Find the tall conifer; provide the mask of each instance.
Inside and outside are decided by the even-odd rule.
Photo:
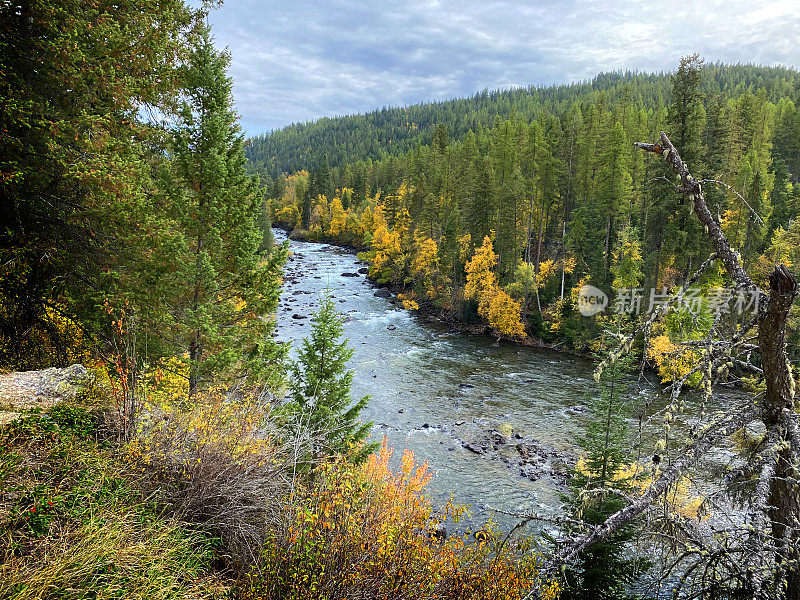
[[[190,54],[186,68],[186,84],[179,122],[174,133],[174,218],[183,236],[182,256],[175,277],[178,300],[175,321],[179,341],[187,350],[190,366],[190,396],[213,380],[229,378],[235,374],[247,374],[262,382],[279,373],[275,367],[282,354],[269,335],[275,323],[269,316],[276,309],[279,295],[278,280],[286,249],[268,253],[258,251],[264,239],[259,224],[262,208],[262,194],[256,178],[246,174],[242,134],[232,104],[232,81],[227,75],[228,56],[215,50],[209,31],[205,31]]]

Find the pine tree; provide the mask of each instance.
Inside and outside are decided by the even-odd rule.
[[[641,247],[635,231],[630,228],[624,228],[619,233],[616,247],[613,253],[613,258],[610,270],[613,277],[612,284],[615,290],[636,288],[641,284],[643,276]]]
[[[672,100],[668,116],[672,137],[676,146],[682,157],[693,170],[698,173],[702,172],[703,146],[703,134],[705,126],[706,114],[700,90],[701,76],[703,61],[697,53],[681,58],[678,70],[672,77]]]
[[[274,320],[267,317],[276,310],[279,294],[279,274],[286,255],[285,248],[267,254],[258,251],[264,237],[258,226],[262,210],[262,195],[256,177],[246,175],[243,139],[232,104],[232,83],[226,72],[228,57],[214,48],[210,33],[206,29],[189,57],[180,122],[174,133],[173,217],[184,239],[182,267],[176,272],[177,295],[176,327],[180,342],[188,353],[190,365],[190,396],[211,382],[244,373],[261,382],[276,377],[283,352],[270,338]]]
[[[630,207],[630,197],[632,193],[630,169],[630,148],[621,124],[617,121],[613,128],[607,144],[602,156],[602,168],[598,176],[599,184],[600,206],[602,213],[605,218],[605,233],[603,261],[603,278],[608,271],[611,245],[614,235],[614,229],[619,217]]]
[[[325,195],[329,200],[333,198],[334,192],[334,188],[331,170],[329,165],[327,153],[325,154],[317,171],[317,178],[316,182],[317,188],[315,193],[312,198],[316,198],[317,194]]]
[[[353,203],[356,208],[360,207],[367,197],[368,191],[368,187],[366,169],[363,162],[359,161],[354,168],[353,193]]]
[[[789,173],[786,164],[782,159],[778,158],[773,162],[774,174],[774,181],[772,190],[770,194],[770,201],[773,211],[769,223],[769,228],[771,232],[780,227],[787,228],[792,214],[792,208],[790,204],[790,196],[791,186],[789,182]]]
[[[490,232],[492,228],[493,219],[492,215],[495,202],[495,193],[494,176],[491,163],[488,157],[476,158],[475,165],[475,184],[468,202],[466,214],[467,229],[474,244],[479,245]]]
[[[618,494],[630,490],[632,483],[624,473],[625,446],[627,438],[627,422],[629,408],[624,395],[625,387],[624,379],[630,368],[630,358],[625,358],[616,362],[602,373],[600,392],[590,403],[590,420],[582,436],[576,440],[585,453],[570,481],[570,492],[565,499],[573,516],[591,525],[598,525],[626,505],[626,499]],[[605,541],[591,546],[579,554],[577,567],[566,572],[567,587],[560,597],[565,600],[621,600],[631,598],[628,589],[634,575],[647,565],[644,561],[624,557],[624,546],[634,535],[636,526],[629,526]]]
[[[519,167],[516,167],[507,178],[505,185],[501,186],[498,205],[498,228],[496,245],[498,254],[498,277],[502,284],[506,284],[510,279],[519,257],[522,237],[519,227],[521,208],[525,193],[523,179]]]
[[[280,174],[275,177],[272,188],[271,193],[271,198],[279,202],[283,197],[286,191],[287,187],[286,179],[283,174]]]
[[[336,312],[330,293],[326,292],[316,313],[310,337],[303,339],[298,356],[292,367],[290,413],[293,417],[295,424],[311,436],[314,441],[313,456],[307,457],[307,461],[316,461],[335,454],[346,454],[353,462],[361,462],[378,446],[374,443],[365,443],[373,423],[359,423],[358,416],[370,399],[366,395],[354,403],[351,398],[353,371],[347,369],[347,363],[354,353],[347,340],[342,338],[344,318]]]
[[[309,175],[307,186],[299,185],[295,185],[295,193],[296,201],[300,206],[300,215],[301,213],[300,224],[301,228],[305,230],[309,229],[311,216],[312,204],[316,196],[314,193],[317,188],[317,180],[316,171],[312,171]]]
[[[0,198],[0,359],[3,368],[31,369],[74,362],[68,350],[74,341],[74,328],[62,326],[66,319],[77,324],[88,338],[111,341],[118,335],[97,307],[103,302],[133,312],[142,300],[162,314],[168,311],[152,288],[161,282],[141,277],[141,263],[152,259],[170,227],[152,176],[169,154],[168,136],[149,123],[141,107],[168,114],[183,77],[178,67],[203,11],[179,0],[122,0],[102,5],[73,0],[4,2],[0,6]]]
[[[702,77],[703,61],[697,53],[681,58],[678,70],[672,77],[672,102],[669,107],[667,131],[671,133],[675,144],[683,159],[696,176],[705,172],[705,158],[706,150],[703,144],[703,134],[706,122],[706,113],[700,86]],[[699,254],[704,238],[697,220],[694,216],[690,203],[675,203],[674,219],[679,238],[672,237],[672,249],[678,252],[676,265],[684,277],[690,277],[692,270],[693,262]],[[662,175],[668,174],[665,165],[661,165]]]

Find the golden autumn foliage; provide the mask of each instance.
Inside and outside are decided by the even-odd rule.
[[[700,353],[694,349],[674,344],[668,335],[662,334],[651,338],[647,350],[648,357],[655,362],[662,382],[676,381],[682,379],[698,365],[701,359]],[[698,371],[687,379],[688,384],[696,384],[703,375]]]
[[[521,309],[520,304],[501,289],[494,271],[497,261],[497,256],[493,250],[491,238],[487,235],[482,244],[475,252],[472,258],[466,265],[466,280],[465,297],[478,301],[478,315],[486,319],[490,326],[503,335],[512,338],[525,336],[524,326],[521,320]]]
[[[341,236],[347,229],[347,215],[343,207],[341,199],[337,196],[331,201],[330,208],[330,220],[328,232],[329,235],[335,238]]]
[[[430,300],[434,300],[439,296],[440,290],[440,282],[441,278],[438,267],[438,247],[435,241],[430,238],[417,233],[415,236],[415,250],[411,264],[411,273],[413,278],[417,281],[424,292],[425,296]]]
[[[398,212],[394,228],[390,228],[385,217],[385,208],[379,204],[372,212],[372,221],[374,229],[371,238],[370,264],[369,273],[371,277],[381,283],[389,283],[395,285],[403,285],[409,281],[408,273],[411,257],[411,253],[409,229],[410,218],[406,209],[402,209]]]
[[[403,306],[406,310],[419,310],[419,303],[417,302],[416,295],[412,290],[411,292],[398,294],[398,298],[401,302]]]
[[[518,600],[535,587],[541,599],[555,599],[559,593],[557,583],[538,581],[536,558],[524,547],[508,543],[501,547],[491,539],[472,541],[464,534],[442,539],[435,534],[448,518],[458,520],[465,509],[448,503],[442,515],[434,514],[430,502],[421,493],[432,476],[425,463],[417,465],[413,454],[406,449],[396,472],[389,467],[392,451],[384,440],[381,450],[360,467],[341,460],[320,467],[312,485],[295,496],[290,520],[279,531],[268,537],[256,570],[251,574],[246,597],[250,599],[303,600],[358,598],[391,599],[431,599]]]

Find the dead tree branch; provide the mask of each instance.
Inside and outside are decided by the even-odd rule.
[[[766,428],[767,449],[759,458],[755,469],[748,470],[759,478],[745,523],[735,539],[727,538],[719,543],[709,540],[717,548],[704,554],[703,564],[696,564],[698,574],[702,570],[701,589],[709,580],[718,585],[720,573],[727,573],[737,590],[747,589],[753,596],[800,600],[800,568],[798,564],[798,550],[800,546],[800,500],[798,455],[800,451],[800,428],[794,408],[795,386],[786,351],[786,326],[790,309],[798,293],[796,280],[784,266],[776,264],[769,278],[769,294],[752,321],[724,344],[715,344],[716,327],[704,342],[708,350],[707,365],[712,366],[726,350],[731,351],[748,336],[751,326],[757,325],[757,348],[745,348],[748,360],[752,351],[759,352],[766,391],[761,398],[751,400],[750,406],[708,426],[649,487],[642,495],[599,525],[565,543],[545,565],[548,572],[571,560],[588,547],[609,538],[649,508],[716,445],[755,419],[759,419]],[[612,362],[631,349],[635,335],[646,330],[676,302],[714,260],[721,260],[736,289],[759,295],[763,293],[746,272],[740,257],[707,207],[700,180],[695,179],[666,134],[662,132],[658,143],[635,143],[636,147],[660,156],[681,182],[677,188],[691,200],[693,209],[715,251],[683,288],[621,343],[597,369],[596,378],[608,361]]]
[[[682,452],[681,456],[664,471],[637,500],[608,518],[605,522],[561,548],[547,564],[545,569],[552,569],[559,564],[569,561],[582,551],[592,545],[607,539],[649,508],[654,501],[672,485],[680,479],[687,470],[691,468],[712,448],[721,440],[740,430],[754,419],[754,413],[746,411],[740,414],[715,421],[708,425],[700,436]]]

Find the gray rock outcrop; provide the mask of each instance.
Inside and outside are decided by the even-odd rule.
[[[18,411],[33,408],[49,408],[59,403],[73,398],[86,391],[95,378],[82,364],[75,364],[65,368],[50,368],[36,371],[14,372],[0,375],[0,424],[4,424],[19,415]]]

